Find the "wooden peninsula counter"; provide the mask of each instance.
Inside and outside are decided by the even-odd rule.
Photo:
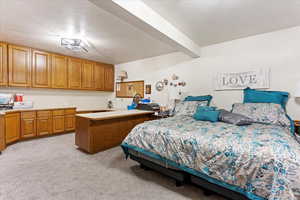
[[[114,111],[97,113],[81,114],[76,114],[76,125],[75,144],[82,150],[92,154],[120,145],[129,132],[138,124],[145,122],[143,121],[151,120],[154,112],[150,111],[132,110],[122,110],[118,111]]]

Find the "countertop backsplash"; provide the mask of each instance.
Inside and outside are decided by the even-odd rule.
[[[7,88],[0,88],[0,93],[24,94],[24,98],[23,101],[33,101],[33,109],[53,108],[68,107],[75,107],[80,110],[102,109],[106,109],[108,101],[111,100],[115,93],[110,92],[80,91],[71,91],[51,89],[41,89]]]

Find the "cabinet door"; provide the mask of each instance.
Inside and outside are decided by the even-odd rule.
[[[49,53],[41,51],[35,50],[33,50],[32,53],[32,74],[33,72],[32,79],[32,85],[33,87],[42,88],[50,88],[51,86],[51,56]]]
[[[5,123],[4,116],[0,116],[0,150],[1,152],[4,148],[5,150]]]
[[[36,135],[36,119],[22,119],[21,122],[21,138],[26,138],[35,137]]]
[[[94,81],[94,64],[95,63],[86,61],[83,63],[82,70],[82,89],[93,89],[95,88]]]
[[[30,87],[31,85],[31,76],[30,55],[31,53],[30,48],[28,48],[12,45],[8,45],[9,50],[8,54],[9,56],[9,86],[26,87]]]
[[[37,111],[37,135],[39,136],[52,134],[52,111],[48,110],[43,110],[45,111]]]
[[[80,59],[73,58],[69,58],[68,61],[68,75],[69,85],[68,83],[69,88],[74,89],[81,89],[81,76],[82,64],[82,60]]]
[[[6,114],[5,117],[5,128],[6,132],[5,137],[6,144],[14,142],[19,140],[20,138],[20,113],[14,113],[12,114]]]
[[[71,131],[75,130],[75,116],[73,115],[66,115],[65,118],[65,131]]]
[[[7,44],[3,43],[0,42],[0,86],[7,86],[8,84],[8,71],[7,67],[8,69],[7,62]]]
[[[53,116],[53,133],[59,133],[64,132],[64,116]]]
[[[44,118],[38,118],[37,121],[37,135],[39,136],[52,134],[52,118],[46,117]]]
[[[105,66],[102,64],[98,63],[95,65],[94,72],[95,88],[96,90],[100,90],[102,91],[104,90],[105,72]]]
[[[114,91],[114,66],[112,65],[106,65],[105,68],[105,85],[104,83],[105,89],[104,87],[105,91]]]
[[[67,57],[59,55],[53,54],[52,56],[52,60],[51,64],[52,72],[51,76],[52,78],[52,88],[61,88],[63,89],[68,87],[67,71]]]

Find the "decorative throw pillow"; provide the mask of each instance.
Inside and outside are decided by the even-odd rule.
[[[193,116],[194,119],[204,121],[217,122],[219,117],[220,112],[219,111],[215,111],[211,110],[212,111],[207,110],[209,111],[202,111],[196,112]]]
[[[235,113],[233,113],[223,109],[222,109],[218,111],[220,111],[219,120],[220,121],[227,123],[233,124],[239,126],[249,125],[253,123],[253,120],[243,115]]]
[[[198,106],[206,106],[208,102],[206,101],[181,101],[175,105],[174,114],[175,115],[182,115],[193,116],[193,115],[196,111]]]
[[[253,122],[268,124],[272,124],[279,125],[285,127],[290,127],[290,121],[286,115],[285,110],[280,106],[282,105],[271,103],[237,103],[233,105],[233,109],[232,112],[235,113],[247,116],[248,117],[253,120]]]
[[[244,89],[244,103],[274,103],[279,104],[285,109],[289,97],[289,93],[288,92],[276,91],[265,91],[257,90],[249,88],[245,88],[247,89]]]
[[[198,106],[196,112],[207,111],[215,111],[216,109],[216,107],[204,106],[200,106],[202,105]]]

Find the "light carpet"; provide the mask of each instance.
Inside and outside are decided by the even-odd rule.
[[[125,160],[124,155],[120,147],[115,148],[99,153],[92,155],[86,154],[78,150],[74,144],[74,134],[67,134],[58,136],[38,139],[18,143],[10,146],[4,151],[0,157],[0,199],[3,200],[157,200],[185,200],[189,199],[212,200],[221,200],[224,198],[217,196],[204,196],[202,190],[195,186],[191,185],[187,185],[180,187],[175,187],[174,180],[153,171],[145,171],[139,168],[138,163],[131,160]]]

